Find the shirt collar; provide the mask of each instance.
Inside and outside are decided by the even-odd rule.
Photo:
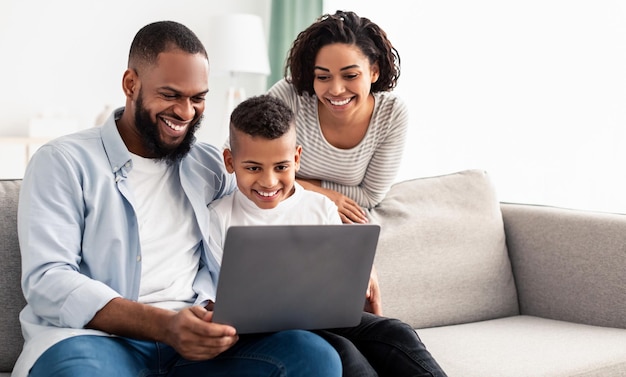
[[[126,173],[132,168],[132,162],[131,155],[126,146],[117,128],[116,121],[120,118],[124,111],[124,107],[121,107],[112,112],[102,127],[101,136],[102,134],[102,143],[108,158],[112,173],[118,176],[126,177]]]

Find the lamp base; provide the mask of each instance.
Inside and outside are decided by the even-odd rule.
[[[227,94],[227,125],[230,121],[230,115],[236,106],[242,102],[245,98],[245,92],[244,88],[240,87],[241,88],[229,87]]]
[[[226,106],[224,115],[223,126],[223,136],[221,137],[223,142],[228,141],[229,137],[230,117],[232,112],[238,104],[239,105],[246,97],[244,88],[231,86],[227,91],[226,102]]]

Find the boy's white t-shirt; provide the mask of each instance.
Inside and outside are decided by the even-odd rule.
[[[196,295],[192,287],[199,266],[201,235],[193,210],[180,184],[179,173],[176,165],[169,165],[164,161],[145,158],[132,154],[133,169],[129,173],[128,178],[136,203],[135,209],[139,228],[139,236],[141,244],[141,256],[142,270],[139,297],[138,301],[155,306],[175,310],[179,310],[193,303]]]
[[[213,201],[209,206],[211,213],[211,224],[209,232],[209,236],[214,242],[215,247],[211,250],[217,261],[221,264],[225,235],[228,228],[235,225],[311,225],[338,224],[342,223],[337,206],[325,195],[305,189],[298,183],[294,182],[295,191],[292,195],[281,202],[273,209],[261,209],[238,190],[229,195]]]

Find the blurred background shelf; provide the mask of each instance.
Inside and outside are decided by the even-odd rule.
[[[0,179],[9,179],[22,178],[26,167],[31,157],[36,150],[52,138],[46,137],[0,137],[0,161],[3,161],[0,165]]]

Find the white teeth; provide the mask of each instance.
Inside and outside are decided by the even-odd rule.
[[[180,130],[184,129],[184,126],[176,125],[169,121],[170,120],[164,119],[163,119],[167,126],[168,126],[174,130],[176,131],[180,131]]]
[[[347,98],[347,99],[340,101],[336,101],[330,100],[331,104],[337,106],[341,106],[345,105],[351,101],[351,98]]]
[[[278,192],[276,191],[270,192],[266,192],[256,191],[261,195],[267,197],[275,196],[274,195]]]

